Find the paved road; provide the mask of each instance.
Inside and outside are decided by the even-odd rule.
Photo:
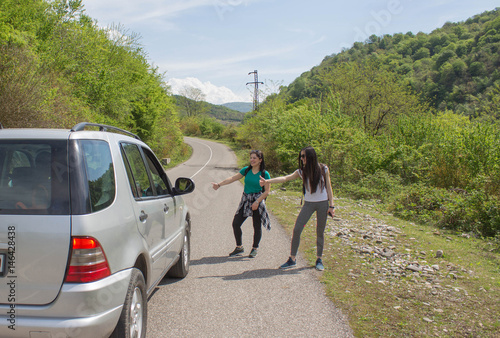
[[[327,298],[317,276],[318,272],[310,266],[299,256],[297,268],[284,271],[277,269],[288,258],[290,238],[272,216],[272,231],[264,231],[257,258],[251,259],[246,256],[229,258],[228,254],[235,246],[231,223],[243,190],[242,184],[237,182],[214,191],[209,182],[217,182],[236,173],[236,156],[227,147],[213,142],[190,138],[184,140],[193,147],[193,157],[188,161],[168,172],[172,182],[179,176],[192,177],[196,185],[195,192],[186,196],[192,215],[191,267],[188,276],[183,280],[165,279],[149,300],[148,337],[352,337],[352,333],[344,316]],[[243,242],[247,255],[252,244],[253,227],[249,218],[243,225]]]

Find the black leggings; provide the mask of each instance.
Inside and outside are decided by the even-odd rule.
[[[241,208],[239,212],[235,214],[232,225],[235,238],[237,247],[242,245],[242,232],[241,227],[243,223],[247,217],[243,216],[243,208]],[[258,248],[262,235],[262,231],[261,218],[258,210],[254,210],[252,216],[254,231],[253,244],[253,248]]]

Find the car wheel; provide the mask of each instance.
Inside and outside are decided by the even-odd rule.
[[[138,269],[133,269],[132,275],[125,301],[119,321],[111,337],[144,338],[146,335],[147,313],[147,295],[145,282],[143,274]]]
[[[178,262],[168,271],[167,276],[177,278],[182,278],[186,277],[189,271],[190,257],[190,240],[188,231],[187,227],[184,236],[183,241],[183,245],[181,251],[179,255],[180,256]]]

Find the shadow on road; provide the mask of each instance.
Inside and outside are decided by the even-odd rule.
[[[250,279],[267,278],[272,277],[278,275],[294,274],[298,274],[304,270],[312,269],[312,267],[304,267],[300,268],[294,268],[287,270],[277,269],[279,268],[271,269],[263,269],[249,270],[239,274],[231,275],[220,275],[197,277],[201,279],[208,278],[220,278],[224,280],[237,280]],[[196,260],[192,260],[190,263],[191,266],[202,265],[210,265],[221,264],[232,261],[240,261],[253,260],[247,256],[235,256],[231,257],[227,256],[214,256],[212,257],[204,257],[200,259]]]
[[[225,262],[233,260],[240,260],[245,258],[249,258],[246,256],[237,256],[233,257],[225,256],[215,256],[213,257],[204,257],[200,259],[196,260],[191,260],[190,263],[191,266],[200,265],[208,265],[225,263]]]
[[[285,270],[279,269],[278,268],[274,269],[263,269],[249,270],[239,274],[231,275],[211,276],[197,277],[201,279],[208,278],[220,278],[223,280],[233,280],[254,279],[267,278],[279,275],[291,275],[300,274],[304,270],[308,270],[313,268],[311,267],[304,267],[300,268],[297,268]]]

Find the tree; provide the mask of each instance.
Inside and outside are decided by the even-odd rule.
[[[485,102],[481,102],[484,106],[483,110],[486,114],[488,116],[498,121],[500,120],[500,84],[496,83],[492,89],[488,94],[489,98],[490,99]]]
[[[332,92],[337,94],[342,103],[342,109],[344,113],[357,119],[367,133],[374,136],[380,134],[388,125],[392,123],[401,115],[419,114],[428,109],[427,105],[421,103],[418,97],[410,92],[408,87],[399,82],[395,74],[383,68],[377,60],[370,60],[362,62],[344,63],[330,72],[324,74],[323,79]]]
[[[204,101],[206,96],[201,89],[195,87],[189,86],[185,86],[178,92],[181,96],[179,99],[179,104],[186,116],[190,117],[194,117],[199,116],[206,112],[207,108]]]
[[[414,61],[430,57],[430,52],[428,48],[423,47],[418,50],[417,51],[413,56]]]

